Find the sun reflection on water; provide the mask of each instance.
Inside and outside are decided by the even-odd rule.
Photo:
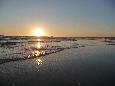
[[[36,61],[38,65],[42,65],[43,63],[44,62],[40,59],[37,59]]]
[[[37,48],[39,48],[39,49],[43,46],[39,43],[36,44]]]
[[[30,54],[26,57],[28,58],[34,58],[46,55],[46,52],[43,50],[39,50],[41,51],[34,51]]]
[[[41,41],[41,39],[36,39],[39,41]]]

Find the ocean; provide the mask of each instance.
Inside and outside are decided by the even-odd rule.
[[[95,39],[94,40],[90,39],[77,39],[76,37],[74,41],[73,38],[63,38],[65,39],[59,38],[49,38],[45,39],[41,38],[37,39],[20,39],[16,40],[6,39],[2,39],[0,42],[1,46],[0,47],[0,86],[115,86],[115,66],[114,68],[115,62],[115,49],[114,40],[111,42],[105,42],[103,38]]]

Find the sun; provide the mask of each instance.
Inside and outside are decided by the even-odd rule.
[[[34,36],[44,36],[45,35],[45,31],[44,33],[43,28],[39,27],[35,27],[37,28],[34,28],[33,33]]]

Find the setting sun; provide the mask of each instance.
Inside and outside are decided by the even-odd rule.
[[[46,33],[42,30],[44,29],[40,27],[36,27],[33,31],[33,35],[36,36],[44,36],[45,34]]]

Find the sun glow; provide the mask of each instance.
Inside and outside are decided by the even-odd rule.
[[[45,31],[44,33],[43,28],[39,27],[35,27],[37,28],[34,28],[33,33],[34,36],[44,36],[45,35]]]

